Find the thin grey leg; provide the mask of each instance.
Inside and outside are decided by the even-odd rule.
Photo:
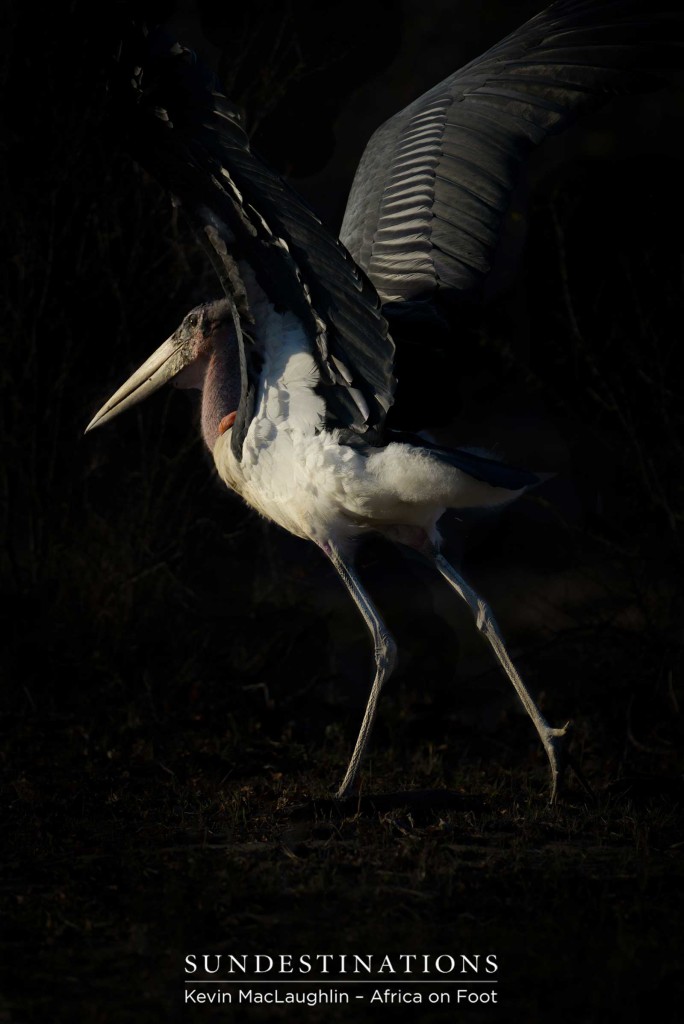
[[[368,744],[376,714],[378,700],[382,686],[392,673],[396,662],[396,645],[363,587],[351,564],[345,561],[333,544],[329,542],[323,548],[345,584],[361,613],[371,633],[373,640],[376,671],[359,734],[345,775],[337,793],[338,798],[345,798],[352,789]]]
[[[549,759],[552,780],[551,789],[551,802],[555,801],[565,762],[565,740],[570,723],[561,728],[552,728],[545,720],[519,675],[509,656],[500,630],[489,606],[440,553],[434,553],[433,558],[438,570],[470,608],[478,629],[490,644],[498,660],[515,689],[522,703],[533,722],[541,739]]]

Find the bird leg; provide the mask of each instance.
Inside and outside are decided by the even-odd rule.
[[[552,728],[546,721],[523,682],[509,656],[501,632],[489,606],[439,552],[433,552],[432,556],[437,569],[458,594],[468,605],[475,619],[477,628],[490,644],[499,662],[515,689],[524,707],[538,732],[549,759],[551,774],[551,802],[555,802],[564,771],[566,760],[565,748],[570,722],[561,728]]]
[[[336,795],[341,799],[348,796],[352,789],[367,747],[376,715],[379,696],[384,683],[392,673],[396,662],[397,648],[394,640],[386,628],[380,616],[363,587],[351,564],[343,559],[342,555],[332,543],[328,542],[322,546],[350,593],[370,631],[373,639],[376,672],[358,737],[345,775]]]

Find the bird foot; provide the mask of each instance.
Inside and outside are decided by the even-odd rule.
[[[351,778],[345,778],[335,794],[333,799],[339,801],[343,801],[359,795],[360,787],[355,776]]]
[[[549,802],[553,805],[557,800],[559,791],[562,787],[568,760],[567,747],[572,731],[572,724],[569,720],[563,727],[558,728],[546,727],[541,736],[549,761],[551,772],[551,790]]]
[[[595,796],[594,792],[581,770],[577,761],[570,753],[568,748],[573,729],[573,723],[568,721],[562,728],[547,728],[542,736],[543,743],[549,759],[551,771],[551,791],[549,801],[552,805],[556,803],[560,792],[562,792],[565,775],[568,766],[572,769],[581,785],[589,797],[593,800]]]

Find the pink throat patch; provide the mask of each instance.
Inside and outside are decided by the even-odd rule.
[[[236,411],[233,411],[222,418],[218,427],[218,433],[220,436],[233,426],[237,415]]]

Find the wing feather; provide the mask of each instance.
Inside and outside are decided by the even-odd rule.
[[[249,338],[250,312],[237,261],[245,259],[253,268],[259,284],[275,307],[292,311],[302,323],[321,374],[327,424],[371,439],[380,437],[386,412],[392,402],[394,349],[375,289],[341,244],[327,230],[299,196],[253,154],[239,118],[210,75],[187,50],[177,44],[161,28],[134,31],[123,48],[113,92],[129,148],[134,158],[171,191],[193,224],[234,306],[242,356],[242,397],[231,439],[238,456],[254,410],[254,397],[261,361]],[[346,367],[346,376],[340,373],[336,361]]]
[[[341,231],[341,239],[375,285],[383,302],[392,304],[471,294],[479,289],[491,266],[502,223],[522,161],[547,135],[561,131],[582,112],[598,108],[614,93],[652,88],[659,82],[648,72],[682,65],[684,14],[679,0],[651,3],[644,0],[559,0],[491,49],[433,88],[385,123],[374,134],[366,148],[353,183]]]

